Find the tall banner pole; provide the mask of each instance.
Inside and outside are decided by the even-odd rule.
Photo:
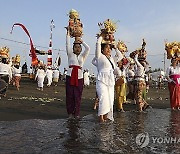
[[[52,31],[54,27],[55,29],[54,20],[51,20],[50,31],[50,38],[49,47],[47,61],[47,66],[52,66]]]

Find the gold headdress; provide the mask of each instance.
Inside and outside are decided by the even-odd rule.
[[[115,33],[117,28],[116,23],[109,19],[105,20],[107,21],[104,21],[102,25],[104,24],[104,27],[100,27],[102,33],[103,32],[105,31],[107,33]]]
[[[15,63],[15,57],[12,57],[11,59],[13,66]]]
[[[20,65],[20,55],[18,54],[16,54],[16,56],[11,58],[12,61],[12,65]]]
[[[16,63],[20,63],[20,55],[18,54],[16,54],[15,61]]]
[[[83,25],[80,20],[79,18],[79,14],[76,10],[72,9],[71,9],[68,15],[69,15],[69,23],[68,27],[70,32],[70,36],[73,37],[82,37],[83,33]]]
[[[1,47],[0,50],[0,56],[3,58],[9,58],[9,53],[10,49],[6,46],[5,47]]]
[[[127,48],[126,44],[122,41],[119,40],[116,45],[117,49],[122,52],[127,52],[128,51]]]
[[[130,57],[133,58],[134,58],[137,53],[138,55],[138,60],[141,61],[146,61],[147,53],[145,49],[146,43],[144,39],[143,38],[142,47],[137,49],[131,53],[130,52]]]
[[[68,12],[70,13],[68,14],[70,19],[79,19],[79,15],[78,11],[74,10],[76,9],[72,9]]]
[[[116,23],[109,19],[108,19],[102,23],[98,23],[98,25],[100,28],[100,33],[96,35],[101,36],[103,37],[103,39],[102,43],[107,44],[115,44],[115,41],[114,34],[116,31],[117,27]]]
[[[177,42],[175,41],[170,43],[166,42],[165,43],[165,49],[167,52],[167,59],[178,58],[180,57],[180,42]]]

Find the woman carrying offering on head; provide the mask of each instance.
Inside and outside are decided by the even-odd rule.
[[[66,43],[66,48],[68,59],[68,63],[69,67],[67,71],[66,80],[66,106],[68,115],[71,117],[79,118],[80,114],[80,107],[82,94],[84,81],[83,76],[83,72],[82,68],[87,57],[89,53],[90,49],[88,45],[79,37],[75,38],[74,45],[73,43],[73,48],[71,48],[70,41],[70,33],[69,28],[67,28]],[[82,52],[82,46],[85,48],[84,52]]]
[[[175,58],[172,58],[171,61],[171,66],[167,68],[166,74],[167,76],[168,81],[168,85],[170,96],[170,101],[171,109],[173,110],[177,109],[180,110],[180,65],[179,61]]]

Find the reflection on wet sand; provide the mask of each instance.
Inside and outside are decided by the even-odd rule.
[[[68,153],[73,153],[75,150],[77,153],[81,153],[79,152],[83,149],[80,149],[82,143],[81,142],[79,136],[80,136],[79,131],[79,126],[80,128],[79,120],[73,119],[68,119],[66,125],[66,134],[67,134],[66,138],[63,143],[63,145]]]
[[[171,143],[166,144],[167,148],[167,151],[173,151],[174,153],[178,153],[180,150],[179,146],[180,142],[180,112],[176,111],[172,111],[170,115],[169,126],[167,129],[167,135],[169,139],[169,142]]]
[[[33,153],[135,153],[178,153],[180,150],[179,146],[180,140],[180,112],[176,111],[172,111],[169,109],[151,109],[144,112],[128,111],[124,113],[114,113],[115,121],[113,122],[109,121],[103,124],[98,122],[96,115],[88,115],[79,120],[71,119],[47,120],[25,120],[9,122],[1,121],[0,124],[0,153],[24,153],[28,152]],[[167,142],[167,138],[176,138],[177,141]],[[177,143],[178,139],[179,139],[179,143]]]

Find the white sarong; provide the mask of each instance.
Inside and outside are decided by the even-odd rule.
[[[105,84],[102,82],[97,80],[96,83],[96,88],[99,100],[98,115],[98,116],[107,114],[107,118],[113,121],[114,121],[113,115],[113,111],[114,97],[114,85],[110,86]]]

